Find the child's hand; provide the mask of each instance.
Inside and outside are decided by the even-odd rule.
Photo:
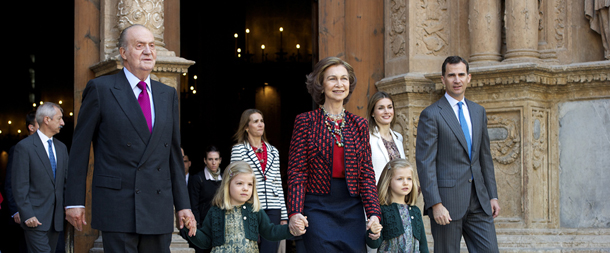
[[[375,234],[376,234],[380,233],[383,227],[379,222],[376,221],[372,223],[371,228],[370,228],[372,233]]]
[[[379,222],[378,218],[376,216],[372,216],[374,217],[374,219],[370,219],[368,224],[370,229],[372,233],[369,233],[369,237],[373,240],[377,240],[380,236],[381,235],[380,233],[383,227],[382,226]]]
[[[191,237],[195,236],[197,231],[196,224],[196,222],[192,221],[193,220],[186,218],[188,217],[183,217],[182,219],[185,226],[186,227],[190,230],[189,231],[188,235]]]

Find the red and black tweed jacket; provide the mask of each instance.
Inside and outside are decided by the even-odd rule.
[[[287,207],[289,215],[303,212],[305,194],[323,195],[329,194],[332,176],[333,148],[335,141],[324,122],[324,116],[321,108],[313,111],[300,114],[296,117],[289,151],[288,172],[288,196]],[[345,111],[345,125],[342,131],[344,139],[345,173],[349,192],[351,196],[361,196],[367,216],[377,215],[380,219],[381,214],[375,182],[375,175],[371,160],[371,150],[369,142],[369,133],[367,121],[363,118]]]

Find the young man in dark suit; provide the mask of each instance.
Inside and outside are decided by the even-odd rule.
[[[494,168],[490,150],[490,142],[487,130],[487,120],[485,108],[465,98],[465,91],[471,79],[467,61],[458,56],[449,56],[442,65],[442,82],[445,86],[446,93],[442,98],[422,111],[418,123],[416,145],[416,159],[418,172],[425,204],[424,210],[430,217],[435,252],[459,252],[462,234],[470,252],[499,252],[493,219],[499,214],[500,208],[498,202]]]

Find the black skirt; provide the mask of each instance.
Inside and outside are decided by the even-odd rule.
[[[366,252],[365,240],[366,236],[366,225],[363,208],[363,204],[360,196],[354,197],[350,196],[345,179],[332,178],[330,195],[320,195],[306,194],[304,204],[303,216],[307,216],[309,224],[307,231],[302,237],[302,239],[296,241],[296,248],[298,253],[313,252]]]

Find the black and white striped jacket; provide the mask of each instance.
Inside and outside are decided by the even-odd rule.
[[[257,191],[261,204],[261,209],[281,209],[281,220],[288,220],[281,177],[280,168],[279,152],[275,147],[264,141],[267,149],[267,165],[264,174],[263,173],[260,163],[255,153],[249,143],[245,142],[246,143],[237,144],[232,147],[231,158],[231,162],[240,161],[245,161],[250,165],[254,172],[257,182]]]

